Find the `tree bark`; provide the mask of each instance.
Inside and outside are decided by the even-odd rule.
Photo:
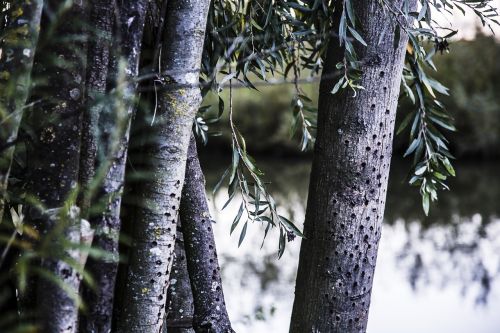
[[[317,138],[312,169],[304,230],[305,237],[302,241],[290,333],[317,332],[337,332],[342,333],[366,331],[374,271],[384,212],[396,110],[407,37],[403,32],[395,41],[395,22],[388,12],[384,12],[379,2],[356,0],[353,4],[361,25],[362,36],[369,46],[356,50],[362,62],[361,84],[365,89],[359,90],[356,97],[349,90],[333,95],[335,66],[343,57],[343,51],[335,40],[330,43],[320,88]],[[396,0],[391,5],[400,7],[404,0]]]
[[[103,212],[91,218],[91,225],[96,231],[92,246],[104,250],[108,253],[107,258],[97,260],[91,259],[85,268],[96,278],[96,289],[84,288],[84,294],[89,310],[81,325],[85,332],[110,332],[112,325],[114,296],[119,254],[118,244],[121,225],[120,212],[131,121],[135,106],[140,54],[145,21],[147,0],[121,0],[119,4],[120,35],[118,39],[121,43],[119,47],[121,54],[117,55],[117,65],[121,60],[125,60],[125,82],[120,82],[119,64],[114,75],[116,89],[124,90],[117,98],[123,98],[124,103],[115,106],[114,114],[104,114],[99,126],[104,137],[100,155],[110,156],[110,164],[99,190],[99,198],[106,202]],[[119,143],[111,142],[115,136]],[[125,113],[120,117],[119,112]]]
[[[82,128],[81,154],[80,161],[80,179],[81,193],[79,205],[83,216],[87,217],[91,201],[90,185],[95,175],[95,171],[98,137],[98,123],[100,114],[106,102],[104,100],[107,84],[111,42],[115,20],[115,1],[109,0],[91,0],[89,3],[89,25],[90,33],[88,47],[85,100],[85,109],[83,113]]]
[[[175,242],[176,224],[185,172],[186,158],[192,124],[201,101],[200,90],[198,86],[200,67],[209,1],[205,0],[169,0],[164,37],[169,43],[169,47],[163,50],[161,59],[165,82],[158,94],[158,108],[156,118],[151,127],[151,137],[146,149],[147,169],[151,175],[151,179],[143,183],[137,196],[142,199],[138,207],[132,237],[124,302],[118,326],[118,332],[162,332],[165,312],[165,304]]]
[[[193,318],[194,312],[193,297],[187,265],[186,259],[185,246],[182,230],[184,223],[179,219],[177,227],[177,236],[175,244],[174,257],[170,279],[170,283],[167,294],[167,307],[165,319],[166,320],[164,333],[194,333],[193,326]]]
[[[187,257],[187,265],[193,293],[195,310],[193,323],[195,331],[199,333],[205,332],[222,333],[233,332],[225,304],[220,272],[212,226],[213,221],[209,211],[205,189],[205,179],[198,158],[195,138],[192,134],[187,157],[186,177],[182,193],[180,213]]]
[[[31,207],[27,215],[28,221],[32,222],[42,235],[41,247],[40,251],[45,255],[40,262],[42,275],[36,281],[36,293],[25,295],[36,301],[37,319],[41,332],[76,332],[78,305],[73,296],[78,294],[80,279],[77,256],[73,251],[67,251],[68,242],[79,244],[82,238],[77,208],[66,209],[74,202],[73,196],[77,187],[78,179],[80,148],[82,97],[85,85],[85,59],[80,55],[85,54],[85,43],[82,39],[85,10],[82,2],[76,2],[69,6],[61,5],[60,1],[52,0],[46,2],[45,10],[47,14],[42,17],[41,34],[33,69],[33,76],[38,82],[33,89],[31,100],[37,102],[30,111],[27,121],[33,134],[27,145],[29,159],[27,165],[27,192],[38,200],[44,207]],[[46,276],[51,276],[67,286],[67,291]],[[69,265],[67,260],[74,260],[75,264]]]
[[[43,4],[43,0],[24,0],[12,5],[8,19],[8,25],[3,28],[4,36],[0,41],[0,169],[0,222],[3,217],[9,174],[15,142],[22,117],[25,103],[29,93],[31,72],[39,33],[41,16]]]
[[[80,212],[78,207],[72,205],[69,209],[63,208],[48,209],[44,212],[42,250],[45,255],[41,262],[41,275],[37,282],[37,314],[38,326],[43,332],[52,333],[72,333],[77,332],[78,311],[79,305],[77,301],[79,288],[81,280],[81,274],[87,256],[78,250],[71,250],[67,243],[89,245],[93,236],[88,222],[80,219]],[[60,280],[57,285],[52,279]]]

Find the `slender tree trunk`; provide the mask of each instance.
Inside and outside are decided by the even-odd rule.
[[[187,265],[186,259],[185,246],[182,230],[184,224],[179,219],[177,227],[177,236],[175,244],[174,257],[170,279],[170,283],[167,294],[167,308],[166,312],[164,333],[194,333],[193,326],[193,318],[194,312],[193,297]]]
[[[82,211],[82,215],[86,217],[91,203],[91,195],[89,187],[95,175],[95,169],[98,139],[98,123],[100,114],[104,106],[109,63],[111,42],[115,20],[115,1],[111,0],[91,0],[89,3],[89,25],[90,33],[88,47],[85,100],[85,109],[83,113],[82,130],[81,155],[80,160],[80,183],[82,190],[79,205]]]
[[[38,39],[43,4],[42,0],[27,1],[13,3],[6,21],[2,22],[0,29],[5,36],[0,41],[0,224],[4,216],[4,210],[7,199],[7,189],[14,149],[26,101],[29,94],[31,80],[31,72]],[[16,302],[14,282],[8,284],[10,293],[8,301],[0,306],[0,312],[6,313],[10,310],[15,310],[17,306]],[[6,260],[14,260],[15,255],[12,248],[9,249],[7,244],[0,244],[0,254],[7,250],[2,267],[8,266]]]
[[[80,151],[81,116],[85,79],[85,44],[82,39],[83,23],[85,19],[85,11],[82,2],[74,2],[71,6],[63,5],[58,0],[47,1],[45,8],[47,14],[42,19],[41,37],[34,64],[33,77],[39,80],[33,90],[31,101],[38,102],[31,110],[27,120],[33,133],[28,146],[28,194],[40,201],[44,208],[32,207],[27,216],[39,230],[42,235],[41,251],[45,254],[40,263],[42,275],[36,282],[37,293],[25,295],[36,300],[37,318],[42,332],[76,332],[78,305],[74,297],[78,292],[80,282],[78,253],[66,250],[69,242],[78,244],[81,240],[81,228],[78,208],[70,205],[74,203],[73,196],[77,189]],[[66,285],[67,291],[54,282],[53,278]]]
[[[145,21],[147,0],[123,0],[119,2],[120,28],[121,53],[118,57],[116,70],[119,71],[119,64],[123,59],[125,63],[125,81],[121,82],[121,74],[117,71],[115,79],[117,80],[115,90],[123,91],[116,98],[123,98],[124,103],[115,106],[114,114],[104,114],[100,122],[101,131],[104,137],[101,155],[110,157],[110,164],[100,189],[99,197],[105,200],[106,204],[103,213],[91,218],[91,223],[96,232],[93,243],[94,247],[105,250],[109,254],[109,259],[89,260],[87,270],[95,277],[97,289],[84,289],[84,296],[90,311],[83,321],[81,327],[86,332],[107,332],[111,331],[115,287],[119,253],[118,247],[119,235],[121,227],[120,212],[131,121],[135,106],[140,53]],[[113,144],[114,139],[119,141]]]
[[[3,217],[6,192],[14,147],[26,100],[29,92],[31,71],[37,43],[43,4],[43,0],[21,0],[12,5],[8,19],[8,24],[4,29],[5,34],[0,41],[0,169],[0,222]]]
[[[141,186],[138,195],[141,199],[135,220],[130,253],[124,301],[118,327],[119,332],[161,332],[164,320],[166,295],[168,287],[176,234],[176,224],[184,179],[187,153],[192,124],[201,101],[200,90],[198,86],[200,67],[209,1],[205,0],[169,0],[164,37],[169,43],[169,47],[163,50],[161,59],[165,82],[158,94],[158,110],[151,128],[151,138],[146,149],[147,166],[152,178]]]
[[[222,333],[233,332],[225,304],[220,272],[212,226],[213,221],[209,211],[205,189],[205,179],[198,158],[195,138],[192,134],[188,152],[186,171],[186,177],[182,194],[180,211],[187,258],[187,264],[193,292],[195,309],[193,325],[196,332],[200,333],[205,332]]]
[[[330,44],[324,70],[320,90],[318,128],[305,223],[305,238],[302,242],[290,333],[317,332],[335,332],[342,333],[366,331],[375,264],[383,219],[392,147],[395,116],[407,37],[404,33],[395,38],[395,23],[390,14],[384,11],[378,1],[355,0],[354,5],[355,12],[361,23],[362,36],[369,46],[358,50],[362,65],[361,85],[365,88],[355,96],[349,90],[335,95],[330,94],[336,82],[332,78],[336,63],[342,60],[343,52],[334,40]],[[401,6],[404,0],[395,0],[393,6]]]
[[[41,262],[42,275],[37,281],[37,315],[38,325],[43,332],[52,333],[73,333],[78,331],[77,323],[78,319],[78,295],[81,279],[81,273],[86,260],[86,255],[77,250],[70,250],[68,242],[72,244],[90,246],[93,234],[87,221],[80,219],[80,209],[76,206],[72,206],[68,209],[65,207],[46,210],[43,216],[45,224],[43,228],[44,236],[41,247],[42,251],[45,255]],[[56,283],[53,279],[57,279],[60,283]]]

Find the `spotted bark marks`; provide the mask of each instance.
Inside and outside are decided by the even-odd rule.
[[[164,38],[170,42],[169,47],[162,50],[162,70],[175,72],[158,95],[158,110],[150,131],[145,156],[146,168],[151,172],[152,178],[140,185],[138,196],[141,200],[137,209],[137,218],[134,222],[133,236],[134,241],[130,253],[124,303],[119,322],[119,332],[144,332],[153,333],[162,331],[165,311],[166,292],[168,287],[175,243],[179,203],[185,174],[186,158],[192,124],[201,100],[201,95],[198,86],[198,74],[192,69],[199,69],[203,47],[204,35],[192,31],[205,31],[209,0],[196,1],[169,0]],[[150,248],[153,241],[158,243],[157,249],[152,254]],[[144,288],[153,278],[157,283]],[[157,277],[157,271],[166,273]]]
[[[84,17],[85,7],[73,3],[64,13],[55,30],[47,28],[52,25],[52,18],[44,14],[41,24],[39,48],[35,56],[32,74],[36,83],[31,92],[31,101],[36,101],[25,120],[35,134],[26,141],[27,151],[30,157],[27,164],[28,175],[26,188],[29,194],[36,196],[48,210],[57,209],[64,206],[78,184],[82,102],[82,98],[72,98],[70,91],[76,89],[83,92],[85,83],[85,69],[80,52],[85,52],[87,46],[80,40],[71,39],[61,42],[61,36],[71,36],[83,34],[83,28],[79,20]],[[77,328],[77,319],[78,308],[74,298],[52,281],[40,278],[32,281],[36,283],[37,295],[25,295],[34,300],[39,314],[37,321],[42,331],[51,332],[75,332]],[[41,261],[42,267],[69,285],[77,293],[81,277],[73,270],[67,267],[61,257],[54,259]],[[47,215],[37,207],[31,207],[27,215],[29,222],[35,224],[43,235],[55,230],[55,225]],[[57,235],[79,243],[81,238],[74,236],[71,224],[63,224],[62,231]],[[61,1],[44,1],[45,10],[52,11],[60,9]],[[61,253],[61,246],[59,239],[48,245],[54,253]],[[54,59],[61,59],[65,62],[54,62]]]
[[[392,146],[392,136],[406,41],[402,36],[398,48],[393,48],[393,36],[387,33],[381,40],[380,29],[393,31],[394,22],[389,19],[377,2],[367,3],[360,0],[354,2],[356,13],[359,17],[368,47],[359,49],[358,54],[365,60],[360,84],[365,88],[355,97],[347,91],[335,95],[329,94],[335,83],[328,79],[321,81],[316,148],[313,164],[305,226],[305,238],[302,243],[291,329],[291,333],[316,332],[364,332],[366,328],[372,286],[385,202]],[[332,43],[329,48],[324,74],[333,72],[340,53],[337,43]]]
[[[186,169],[186,176],[181,203],[181,218],[183,222],[183,231],[188,268],[193,292],[195,309],[193,321],[193,326],[196,332],[200,333],[209,331],[215,333],[229,333],[233,332],[226,308],[223,294],[221,277],[211,219],[205,191],[205,179],[199,163],[194,136],[191,136]]]

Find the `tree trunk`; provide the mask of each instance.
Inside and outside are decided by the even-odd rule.
[[[43,215],[44,221],[42,248],[45,255],[41,262],[41,276],[37,282],[37,318],[41,331],[49,333],[73,333],[78,331],[77,322],[79,305],[77,301],[83,267],[87,258],[77,250],[71,250],[68,245],[68,241],[72,244],[81,244],[89,246],[93,235],[90,231],[90,227],[87,221],[80,219],[79,207],[71,206],[68,211],[66,207],[46,210]],[[55,284],[54,278],[60,281]]]
[[[205,332],[222,333],[233,332],[226,308],[223,294],[221,278],[212,226],[212,221],[208,207],[205,189],[205,179],[198,158],[195,138],[192,134],[189,146],[186,169],[186,177],[182,194],[180,211],[187,258],[187,265],[193,293],[195,310],[193,323],[195,331],[199,333]]]
[[[100,147],[102,156],[109,156],[110,159],[106,174],[99,190],[99,198],[106,202],[103,213],[91,218],[91,225],[96,231],[93,243],[93,247],[105,250],[108,254],[107,258],[89,260],[86,268],[96,279],[96,289],[84,288],[84,297],[89,308],[89,312],[82,323],[81,328],[89,332],[110,332],[112,324],[113,305],[119,254],[118,245],[120,231],[121,227],[120,212],[131,121],[135,106],[140,54],[145,21],[147,0],[124,0],[119,3],[120,26],[119,47],[121,53],[116,56],[118,65],[123,58],[125,62],[124,74],[126,72],[125,82],[120,82],[119,65],[111,67],[118,67],[113,75],[117,81],[115,89],[124,90],[116,98],[123,98],[124,104],[115,101],[114,114],[104,114],[99,123],[103,137],[103,143]],[[116,139],[119,142],[110,142]],[[119,112],[124,113],[120,117]]]
[[[104,106],[109,63],[110,59],[110,49],[114,23],[115,23],[115,1],[109,0],[92,0],[88,2],[90,7],[89,16],[89,29],[91,29],[88,46],[85,100],[85,109],[83,113],[82,130],[81,155],[80,160],[80,184],[82,191],[79,204],[83,216],[87,217],[91,201],[90,185],[95,175],[95,169],[98,139],[98,123],[100,114]]]
[[[33,134],[27,145],[29,157],[27,167],[29,173],[27,185],[28,193],[40,201],[44,208],[32,207],[27,216],[44,237],[41,241],[41,252],[46,256],[41,259],[41,275],[36,282],[36,295],[37,319],[42,332],[76,332],[78,305],[73,296],[78,294],[80,277],[75,252],[67,252],[68,242],[79,244],[81,240],[81,233],[77,208],[66,209],[74,203],[74,196],[78,182],[80,147],[82,96],[85,85],[85,60],[81,55],[85,53],[85,44],[82,40],[85,12],[82,2],[76,2],[69,6],[61,5],[59,1],[53,0],[46,3],[47,14],[42,17],[41,37],[34,64],[33,77],[39,80],[33,90],[31,100],[37,102],[31,110],[27,121]],[[62,290],[61,285],[54,283],[54,278],[60,282],[66,284],[67,290]],[[72,266],[68,265],[67,259],[76,261]],[[35,294],[25,296],[35,299]]]
[[[3,31],[4,35],[0,41],[0,169],[0,222],[3,217],[6,192],[14,147],[26,100],[29,93],[31,71],[37,43],[43,4],[43,0],[21,0],[12,5],[8,19],[8,24]]]
[[[150,141],[146,150],[147,168],[152,178],[144,182],[139,191],[138,196],[141,200],[138,207],[132,237],[132,246],[130,252],[124,302],[118,326],[120,332],[162,332],[165,312],[165,303],[175,242],[176,224],[184,179],[187,153],[192,124],[201,101],[200,90],[198,86],[200,67],[209,1],[205,0],[169,0],[164,37],[169,44],[168,48],[162,50],[162,69],[166,71],[164,78],[165,84],[161,86],[158,95],[158,108],[156,118],[152,124]]]
[[[361,85],[366,89],[359,90],[356,97],[351,91],[344,91],[339,94],[330,94],[336,82],[332,77],[335,72],[335,66],[343,57],[343,51],[335,40],[330,43],[320,88],[318,128],[304,229],[306,238],[302,242],[290,333],[317,332],[362,332],[366,331],[375,264],[383,219],[392,147],[393,132],[407,36],[403,33],[395,39],[395,23],[388,12],[384,12],[379,2],[356,0],[354,4],[355,12],[361,23],[362,36],[369,46],[357,50],[362,63]],[[391,4],[400,7],[404,0],[397,0]]]
[[[167,296],[167,302],[166,319],[164,333],[194,333],[193,326],[193,317],[194,313],[193,296],[191,288],[190,280],[187,268],[185,246],[182,231],[184,224],[180,219],[177,226],[177,236],[175,244],[174,257]]]

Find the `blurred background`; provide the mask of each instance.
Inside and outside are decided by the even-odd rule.
[[[450,181],[451,192],[441,192],[438,203],[432,206],[428,218],[423,214],[417,188],[410,187],[407,182],[410,161],[401,158],[409,140],[403,136],[396,137],[391,172],[384,227],[376,269],[368,333],[500,332],[500,60],[499,28],[495,37],[477,26],[477,22],[456,15],[456,23],[461,30],[450,47],[450,53],[434,58],[439,71],[434,76],[451,90],[451,95],[443,101],[454,117],[458,131],[448,135],[456,161],[457,177]],[[294,286],[300,243],[298,239],[288,245],[284,256],[278,261],[276,240],[271,233],[261,249],[263,232],[256,223],[249,229],[244,243],[238,248],[238,230],[229,237],[230,226],[239,206],[238,200],[234,200],[226,209],[220,210],[228,197],[223,187],[215,196],[209,195],[217,224],[214,229],[223,273],[224,289],[230,317],[237,332],[287,332],[293,302]],[[291,102],[294,92],[293,85],[259,86],[259,92],[236,88],[234,99],[235,122],[247,140],[250,152],[266,175],[271,191],[277,200],[280,211],[302,226],[306,205],[309,174],[312,154],[300,152],[297,140],[290,140]],[[230,135],[223,118],[214,128],[222,136],[210,137],[208,145],[200,150],[203,165],[207,178],[207,190],[211,191],[230,162]],[[317,100],[317,84],[309,84],[302,87],[315,104]],[[402,120],[410,105],[402,103],[397,116]]]

